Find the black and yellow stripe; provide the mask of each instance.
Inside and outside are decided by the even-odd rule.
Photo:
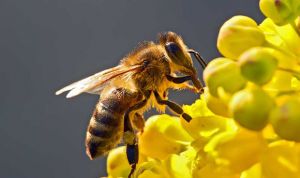
[[[110,110],[107,106],[107,101],[105,106],[101,100],[99,102],[90,121],[87,131],[86,144],[87,153],[91,160],[106,153],[118,144],[121,138],[123,131],[123,114],[115,111]]]

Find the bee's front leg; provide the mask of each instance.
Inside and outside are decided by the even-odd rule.
[[[132,125],[130,117],[130,113],[139,109],[145,106],[151,94],[151,90],[144,95],[145,97],[145,99],[144,99],[133,106],[129,108],[124,117],[124,133],[123,138],[124,142],[126,145],[126,152],[128,161],[131,166],[131,170],[129,176],[128,174],[128,178],[132,177],[131,176],[134,172],[136,168],[136,164],[138,163],[139,156],[138,141]]]
[[[187,81],[192,80],[192,77],[190,76],[176,77],[170,76],[172,75],[168,75],[166,76],[168,80],[174,83],[179,84],[183,83]]]
[[[191,76],[176,77],[169,75],[166,76],[166,77],[168,81],[169,81],[175,84],[177,84],[180,86],[177,88],[186,88],[191,90],[196,93],[202,93],[204,92],[203,88],[203,84],[200,83],[200,89],[196,88],[196,87],[191,85],[187,83],[184,82],[191,81],[195,84],[194,82],[195,82]],[[198,83],[197,86],[199,85]]]
[[[192,117],[183,111],[183,110],[179,105],[174,102],[167,100],[162,99],[158,92],[156,91],[154,91],[154,94],[156,99],[158,103],[159,104],[166,105],[173,111],[181,116],[189,123],[192,118]]]

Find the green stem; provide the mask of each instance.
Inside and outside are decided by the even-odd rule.
[[[288,95],[293,94],[300,93],[300,90],[287,90],[285,91],[278,91],[278,94],[277,92],[276,97],[278,97],[284,95]]]
[[[290,55],[294,56],[294,54],[277,46],[267,41],[266,41],[264,45],[265,47],[269,47],[274,49],[283,53],[283,54]]]
[[[295,73],[300,74],[300,73],[298,73],[298,72],[291,69],[284,68],[280,67],[279,67],[276,69],[287,72],[295,74],[293,73]]]
[[[300,38],[300,27],[299,29],[295,21],[291,21],[293,22],[290,22],[290,24],[297,33]],[[299,16],[297,20],[300,21],[299,18],[300,18]]]
[[[277,69],[282,71],[290,73],[299,80],[300,80],[300,72],[290,69],[279,67]]]

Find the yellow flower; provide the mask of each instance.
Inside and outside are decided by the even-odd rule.
[[[145,126],[144,131],[139,137],[139,144],[140,152],[149,157],[160,159],[162,160],[167,158],[171,154],[178,153],[184,150],[189,141],[192,139],[186,131],[181,127],[180,123],[179,118],[166,115],[159,115],[157,116],[153,116],[147,120]]]
[[[262,153],[266,147],[266,142],[262,136],[263,135],[259,132],[250,131],[242,128],[239,128],[236,132],[232,131],[224,132],[217,135],[211,139],[209,143],[205,146],[204,151],[208,153],[210,157],[214,160],[215,164],[225,167],[236,173],[240,173],[245,170],[249,168],[254,164],[259,161],[260,157]]]
[[[185,112],[192,116],[193,119],[188,123],[182,120],[181,119],[181,124],[184,129],[195,139],[202,138],[208,138],[213,135],[221,131],[223,131],[227,129],[228,125],[228,119],[222,117],[214,114],[208,109],[204,100],[200,99],[190,106],[184,106],[183,108]]]
[[[259,163],[257,163],[247,170],[243,171],[240,178],[262,178],[261,168],[261,164]]]
[[[207,86],[204,95],[192,105],[183,106],[183,110],[193,118],[189,123],[181,118],[161,115],[150,117],[145,124],[144,132],[138,135],[139,141],[140,159],[132,178],[281,178],[300,178],[300,143],[294,142],[299,141],[299,119],[300,74],[300,16],[296,22],[295,14],[300,15],[300,0],[260,0],[261,9],[272,19],[267,18],[258,26],[254,20],[245,16],[236,16],[230,19],[221,27],[217,43],[218,50],[225,56],[212,60],[204,71],[204,80]],[[111,150],[108,156],[107,163],[108,178],[127,177],[131,169],[126,158],[125,146]],[[283,139],[289,139],[294,141],[288,141]],[[251,131],[245,128],[256,130]],[[292,24],[295,20],[296,24]]]
[[[289,24],[282,26],[277,26],[271,19],[267,18],[259,25],[259,28],[264,32],[266,39],[267,42],[273,45],[279,49],[280,50],[285,52],[287,56],[281,56],[283,57],[283,61],[290,63],[290,61],[295,62],[291,60],[297,60],[294,55],[299,56],[300,54],[300,37],[297,32],[293,27],[293,26]],[[288,67],[293,67],[295,66],[291,66],[285,65]]]
[[[127,160],[125,146],[123,146],[114,149],[110,151],[107,160],[107,172],[109,176],[109,178],[126,177],[129,175],[131,168]]]
[[[138,166],[133,176],[133,178],[192,178],[188,163],[189,163],[189,159],[186,156],[182,155],[171,154],[169,157],[163,160],[153,159],[143,163]]]
[[[212,163],[208,163],[203,167],[199,169],[194,169],[193,176],[195,178],[239,178],[240,176],[240,174],[239,173],[235,173],[228,169],[224,167],[216,165],[217,164]]]
[[[146,162],[144,162],[141,164],[139,164],[136,170],[133,175],[133,178],[170,178],[170,177],[166,169],[162,167],[164,166],[163,165],[162,161],[158,160],[150,160]]]
[[[293,142],[290,142],[281,140],[270,144],[266,150],[262,155],[261,163],[262,173],[264,178],[299,178],[300,176],[300,145]]]
[[[228,117],[230,116],[228,108],[228,103],[223,100],[216,97],[212,96],[208,90],[209,89],[206,89],[203,95],[203,99],[204,99],[207,105],[207,109],[208,107],[214,114],[219,115],[224,117]]]

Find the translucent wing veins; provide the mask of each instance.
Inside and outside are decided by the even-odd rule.
[[[101,91],[104,85],[115,78],[121,76],[126,73],[135,71],[141,68],[143,66],[139,65],[129,66],[120,65],[115,67],[114,67],[100,72],[88,77],[76,82],[69,85],[57,91],[55,94],[58,95],[67,91],[70,91],[67,95],[66,97],[69,98],[76,96],[84,92],[93,93],[95,93],[95,91]]]

